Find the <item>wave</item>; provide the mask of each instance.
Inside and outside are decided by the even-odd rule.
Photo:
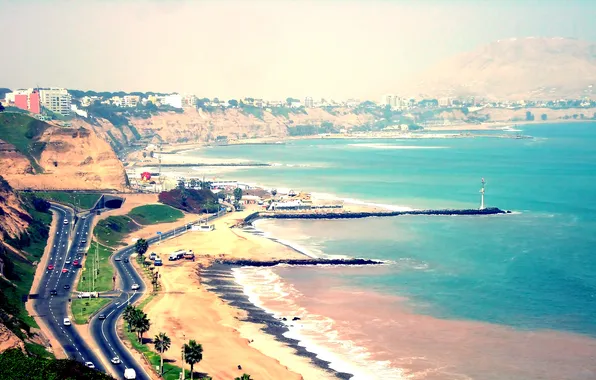
[[[357,147],[376,149],[406,150],[413,149],[446,149],[449,147],[443,146],[424,146],[402,145],[396,145],[377,143],[366,143],[362,144],[348,144],[348,146]]]
[[[313,192],[311,194],[313,199],[328,200],[338,200],[350,204],[368,206],[380,208],[392,211],[411,211],[416,209],[407,206],[399,205],[386,204],[367,201],[351,198],[343,198],[334,194],[329,193],[325,193]]]
[[[283,334],[286,338],[297,340],[299,346],[316,355],[316,357],[329,363],[329,367],[339,372],[349,373],[353,375],[352,380],[388,379],[405,379],[404,371],[390,366],[391,362],[383,361],[377,361],[371,358],[370,352],[364,347],[357,345],[354,341],[341,338],[340,333],[335,327],[335,321],[327,317],[311,313],[306,309],[297,304],[295,300],[301,296],[300,292],[269,268],[254,268],[245,267],[232,269],[235,281],[240,285],[251,303],[272,315],[287,327],[288,331]],[[268,302],[273,302],[277,305],[275,310],[266,306]],[[295,316],[301,320],[292,321]],[[284,316],[287,320],[283,321]]]

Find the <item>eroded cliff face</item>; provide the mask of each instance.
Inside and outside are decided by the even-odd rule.
[[[0,156],[2,173],[13,187],[19,189],[29,188],[36,189],[113,189],[122,190],[126,182],[125,172],[122,164],[107,141],[89,127],[67,128],[56,126],[51,126],[37,140],[45,144],[37,161],[38,165],[43,169],[43,173],[35,173],[26,157],[9,144],[0,144]]]
[[[19,236],[25,232],[29,224],[30,218],[28,214],[23,208],[18,198],[4,178],[0,177],[0,243],[7,237],[14,238]]]
[[[261,110],[258,116],[244,113],[238,109],[219,110],[214,112],[192,109],[185,109],[183,113],[166,112],[147,119],[131,119],[130,122],[142,137],[148,138],[158,136],[161,141],[172,143],[202,143],[215,141],[219,137],[223,136],[230,140],[264,137],[275,137],[282,138],[288,135],[291,128],[300,125],[320,125],[324,123],[328,123],[348,129],[374,121],[371,114],[355,114],[347,110],[338,109],[331,113],[321,109],[306,109],[304,113],[290,113],[286,116],[282,115],[274,115],[266,110]]]

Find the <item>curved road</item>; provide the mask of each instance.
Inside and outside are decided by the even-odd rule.
[[[120,289],[123,293],[99,313],[105,315],[105,319],[100,320],[98,315],[94,316],[90,323],[91,334],[101,350],[103,355],[109,360],[116,356],[120,358],[122,364],[110,364],[116,373],[124,373],[124,368],[133,368],[137,375],[137,379],[151,379],[151,375],[146,372],[143,367],[137,363],[118,336],[116,329],[118,319],[122,314],[127,304],[134,304],[142,295],[146,287],[141,277],[130,262],[130,256],[135,252],[135,248],[133,244],[116,252],[111,259],[113,264],[117,270],[117,276],[120,281]],[[192,223],[190,223],[163,233],[161,237],[157,236],[147,239],[149,246],[163,239],[176,236],[188,231]],[[203,220],[207,222],[215,219],[221,215],[213,215]],[[140,288],[136,291],[131,290],[132,284],[138,284]]]
[[[60,205],[52,204],[51,209],[58,214],[57,228],[53,243],[48,260],[48,266],[53,265],[54,269],[50,270],[47,267],[43,274],[37,291],[38,295],[34,301],[33,306],[38,316],[44,319],[46,324],[65,351],[69,358],[83,362],[92,362],[98,370],[105,371],[101,363],[72,325],[64,326],[64,318],[68,317],[68,307],[71,297],[71,293],[76,274],[80,267],[76,267],[71,263],[81,255],[78,251],[84,243],[80,242],[88,236],[92,216],[87,216],[76,221],[73,212],[69,209]],[[52,295],[53,290],[56,294]]]

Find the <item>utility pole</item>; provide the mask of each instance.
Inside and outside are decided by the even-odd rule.
[[[185,370],[184,366],[185,360],[185,336],[183,333],[183,338],[182,355],[182,376],[181,380],[184,380],[185,378]]]

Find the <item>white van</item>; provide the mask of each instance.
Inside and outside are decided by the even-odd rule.
[[[126,368],[124,372],[124,378],[128,380],[136,379],[136,371],[132,368]]]
[[[69,318],[64,318],[63,322],[64,326],[70,326],[71,324],[71,322]]]

